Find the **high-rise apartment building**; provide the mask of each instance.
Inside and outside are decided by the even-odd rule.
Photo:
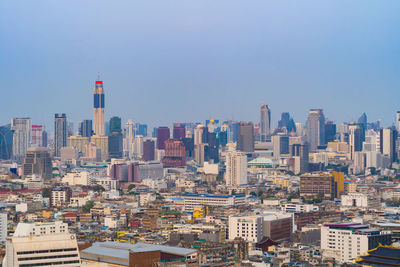
[[[68,224],[61,222],[54,222],[52,223],[19,223],[13,235],[13,236],[6,238],[6,253],[3,266],[7,267],[22,266],[56,266],[77,267],[81,266],[80,261],[80,256],[75,235],[68,232]]]
[[[170,129],[167,127],[158,127],[157,130],[157,149],[165,149],[165,141],[169,139],[170,139]]]
[[[254,152],[254,126],[252,122],[240,122],[239,127],[239,131],[237,143],[237,150],[248,153],[250,152]]]
[[[310,150],[313,151],[317,150],[318,146],[324,145],[325,143],[325,118],[322,109],[311,109],[309,112],[307,122],[307,140],[310,147]]]
[[[11,122],[11,128],[13,131],[13,155],[14,159],[21,160],[22,160],[25,155],[26,152],[31,143],[31,132],[32,128],[31,119],[29,118],[13,118]]]
[[[92,124],[92,120],[83,120],[83,121],[79,123],[78,128],[79,135],[83,137],[88,137],[90,138],[92,136],[93,132]]]
[[[265,142],[270,134],[271,130],[271,112],[267,105],[263,103],[262,102],[260,109],[260,140],[263,142]]]
[[[13,131],[11,125],[12,124],[10,124],[6,125],[0,126],[0,159],[3,159],[7,160],[12,158],[13,150]]]
[[[41,178],[48,180],[52,179],[52,163],[50,155],[47,148],[41,147],[32,147],[28,149],[28,150],[25,156],[22,167],[23,167],[23,175],[24,177],[32,175],[37,175]]]
[[[67,119],[66,114],[62,113],[64,114],[55,114],[55,124],[54,145],[54,155],[57,157],[61,156],[60,155],[60,151],[61,147],[63,147],[67,146]]]
[[[247,157],[245,153],[238,151],[231,151],[233,152],[229,152],[226,156],[226,163],[225,161],[226,169],[226,176],[225,178],[227,187],[228,186],[239,186],[245,184],[247,184]]]
[[[104,115],[105,101],[105,97],[104,93],[103,82],[101,81],[97,81],[95,82],[94,95],[94,118],[93,122],[94,132],[95,135],[104,136],[105,134],[105,119]]]

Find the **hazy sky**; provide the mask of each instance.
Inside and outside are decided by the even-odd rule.
[[[152,125],[169,125],[174,121],[203,121],[208,118],[259,121],[259,104],[263,101],[271,107],[274,127],[282,111],[289,111],[296,121],[304,122],[309,108],[323,108],[326,117],[339,122],[358,118],[364,110],[371,121],[381,119],[386,126],[392,124],[394,114],[400,107],[400,0],[362,1],[239,0],[125,0],[56,0],[1,0],[0,5],[0,124],[8,123],[13,116],[30,116],[35,124],[43,123],[53,132],[53,113],[66,113],[76,126],[78,121],[92,118],[92,94],[95,80],[99,71],[106,91],[106,119],[117,114],[125,121],[129,118]]]

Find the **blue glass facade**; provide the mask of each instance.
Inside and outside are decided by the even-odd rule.
[[[104,108],[105,104],[105,98],[104,94],[94,94],[94,108]]]

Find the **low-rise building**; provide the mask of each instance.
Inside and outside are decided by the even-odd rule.
[[[224,207],[241,206],[246,204],[246,200],[245,195],[224,195],[204,194],[186,194],[183,196],[184,202],[184,211],[193,211],[194,207],[201,206],[220,207]]]
[[[378,247],[379,244],[386,245],[392,244],[390,231],[385,231],[378,229],[373,229],[368,226],[370,225],[364,225],[357,223],[339,223],[337,224],[326,224],[321,227],[321,249],[324,258],[331,258],[340,263],[352,263],[360,255],[364,255],[371,249]]]

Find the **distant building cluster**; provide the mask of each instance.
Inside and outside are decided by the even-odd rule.
[[[137,266],[145,267],[190,266],[397,266],[400,262],[400,160],[400,112],[396,113],[395,124],[389,127],[382,127],[379,122],[369,122],[364,112],[357,121],[336,123],[326,118],[323,109],[310,109],[305,123],[300,123],[287,112],[282,113],[276,126],[271,121],[272,109],[262,102],[257,121],[218,120],[209,118],[202,122],[181,122],[149,128],[147,124],[117,116],[106,116],[106,92],[103,81],[96,80],[93,91],[93,119],[85,118],[74,128],[66,113],[54,113],[54,128],[32,123],[31,117],[11,118],[11,123],[0,127],[0,254],[3,266]]]

